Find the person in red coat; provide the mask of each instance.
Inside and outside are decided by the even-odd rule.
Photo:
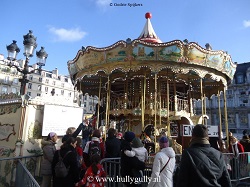
[[[101,158],[100,157],[99,155],[94,155],[91,159],[91,165],[87,170],[84,176],[75,186],[78,187],[83,185],[86,187],[104,187],[106,179],[105,180],[106,174],[106,173],[102,165],[99,163]]]
[[[238,141],[236,137],[232,136],[231,136],[229,140],[230,142],[229,148],[229,152],[234,154],[235,158],[236,157],[240,154],[238,153],[244,153],[244,148],[242,144]]]

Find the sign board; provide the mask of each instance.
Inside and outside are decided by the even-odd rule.
[[[186,137],[191,137],[192,135],[192,131],[195,126],[196,125],[182,125],[182,135]],[[218,126],[207,126],[208,130],[208,136],[211,137],[218,137]]]
[[[170,129],[171,137],[178,137],[179,132],[178,125],[173,123],[170,124]]]
[[[69,127],[75,127],[77,128],[82,121],[83,117],[83,108],[77,107],[64,106],[50,105],[45,105],[44,108],[43,124],[42,131],[42,136],[46,136],[51,132],[55,132],[58,136],[62,136],[65,135],[66,131]]]

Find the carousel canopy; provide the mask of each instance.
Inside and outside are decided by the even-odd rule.
[[[142,79],[146,78],[146,93],[150,94],[155,88],[154,84],[157,83],[157,88],[159,92],[166,92],[166,84],[175,85],[177,92],[183,92],[192,91],[192,98],[200,99],[201,93],[208,97],[212,95],[224,90],[233,78],[236,68],[236,64],[232,62],[231,56],[224,51],[220,50],[211,50],[211,46],[204,48],[194,42],[176,40],[162,43],[155,33],[150,21],[151,14],[147,13],[145,16],[147,20],[143,30],[139,38],[134,40],[128,39],[125,41],[119,41],[112,45],[107,47],[99,48],[89,46],[78,51],[75,58],[72,60],[68,61],[68,69],[73,83],[79,91],[92,95],[107,94],[107,89],[112,94],[119,96],[129,92],[130,94],[134,93],[141,92],[142,83]]]

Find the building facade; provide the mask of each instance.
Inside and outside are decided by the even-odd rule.
[[[57,96],[61,96],[68,97],[74,99],[75,94],[74,91],[74,87],[69,77],[64,75],[59,75],[57,69],[50,71],[43,70],[40,72],[37,70],[34,71],[34,73],[28,74],[28,79],[29,81],[26,85],[26,94],[33,98],[50,94]],[[23,75],[17,71],[15,67],[9,67],[8,64],[9,62],[6,58],[5,60],[3,55],[0,55],[0,94],[13,93],[20,94],[20,86],[19,79]],[[21,66],[24,62],[21,60],[15,62]],[[36,65],[33,65],[30,70],[38,69]]]
[[[227,108],[228,124],[229,130],[240,137],[242,137],[242,133],[246,128],[246,130],[250,129],[250,62],[238,64],[234,77],[233,81],[228,87],[226,95],[227,99],[227,103],[226,104]],[[217,96],[212,96],[212,98],[206,98],[206,113],[209,118],[208,121],[208,125],[219,125],[221,119],[222,123],[222,129],[225,130],[224,109],[224,102],[223,93],[221,93],[219,97]],[[197,114],[201,114],[201,101],[195,101],[195,109]],[[219,105],[221,109],[221,118],[219,116],[218,109]]]
[[[62,96],[60,97],[70,98],[82,108],[83,106],[84,114],[95,114],[95,107],[98,102],[98,96],[90,96],[87,94],[83,95],[78,93],[74,89],[74,87],[69,76],[59,75],[58,69],[54,69],[56,70],[48,71],[43,70],[40,72],[36,71],[28,75],[27,77],[29,81],[26,85],[26,94],[30,96],[31,98],[47,96],[47,95]],[[20,94],[20,84],[19,79],[22,78],[22,74],[17,71],[15,67],[9,67],[8,65],[9,61],[3,57],[5,56],[0,53],[0,95],[10,93]],[[18,66],[22,66],[24,62],[21,60],[15,62]],[[37,69],[36,64],[30,68],[32,69]]]

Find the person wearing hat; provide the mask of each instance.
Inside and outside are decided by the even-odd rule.
[[[163,186],[167,187],[171,187],[173,186],[173,182],[172,177],[173,179],[173,174],[175,166],[175,153],[172,147],[169,146],[170,142],[168,137],[162,136],[159,141],[159,143],[160,151],[156,154],[154,159],[151,177],[151,181],[149,182],[148,187],[163,187]]]
[[[229,174],[225,164],[224,158],[221,152],[210,146],[208,134],[208,130],[206,126],[201,124],[196,124],[192,131],[192,138],[190,142],[190,147],[184,150],[182,155],[179,172],[177,183],[177,187],[206,187],[210,186],[217,187],[230,187],[232,186]]]
[[[144,170],[145,168],[145,163],[141,161],[135,156],[130,157],[125,154],[126,151],[131,151],[132,149],[131,145],[134,138],[135,138],[135,134],[133,132],[129,131],[128,131],[124,133],[124,139],[121,143],[121,177],[128,178],[132,178],[137,177],[140,170]],[[137,182],[123,181],[123,184],[127,187],[141,186]],[[137,173],[136,175],[134,174]]]
[[[136,137],[132,140],[131,145],[132,149],[131,151],[127,150],[124,152],[127,156],[132,157],[136,156],[140,161],[145,162],[148,158],[148,152],[146,148],[144,146],[140,138]]]
[[[47,137],[47,138],[42,140],[41,142],[43,153],[43,159],[41,165],[41,174],[43,177],[41,187],[51,187],[52,171],[52,165],[51,165],[54,155],[56,151],[56,149],[55,145],[58,139],[57,134],[54,132],[50,132]]]

